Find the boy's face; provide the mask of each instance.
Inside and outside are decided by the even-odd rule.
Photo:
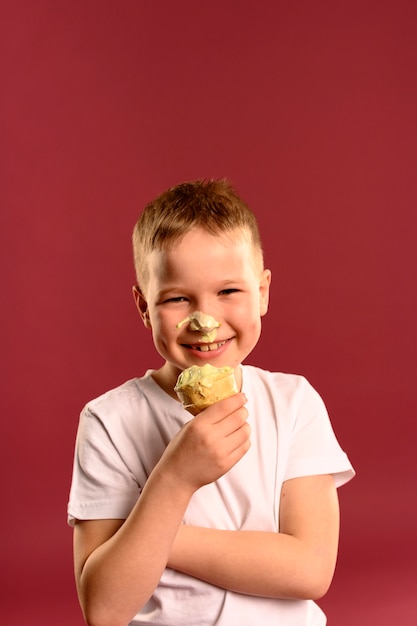
[[[166,362],[154,378],[167,390],[172,390],[179,373],[187,367],[209,363],[217,367],[228,365],[236,368],[246,358],[256,345],[261,331],[261,317],[267,312],[270,277],[270,271],[257,268],[250,239],[244,232],[235,231],[219,236],[214,236],[201,229],[193,229],[168,250],[154,250],[147,258],[149,277],[144,294],[135,293],[135,299],[145,325],[152,329],[154,345]],[[188,323],[181,325],[177,330],[177,324],[196,311],[200,311],[215,318],[220,324],[214,341],[208,344],[202,340],[201,331],[191,329]]]

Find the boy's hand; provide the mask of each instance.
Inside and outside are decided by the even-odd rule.
[[[246,398],[240,393],[215,403],[185,424],[166,449],[159,463],[160,471],[168,471],[194,492],[202,486],[218,479],[234,466],[250,448],[250,427],[247,422],[248,412],[245,406]]]

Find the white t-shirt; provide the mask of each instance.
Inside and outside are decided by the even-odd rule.
[[[246,364],[242,369],[243,391],[247,397],[248,421],[251,426],[251,447],[244,457],[225,475],[214,483],[202,487],[193,495],[184,517],[185,524],[231,530],[254,530],[279,531],[279,505],[282,483],[287,479],[310,475],[333,473],[337,488],[353,477],[354,470],[334,435],[323,400],[302,376],[269,372]],[[149,370],[143,378],[131,380],[87,404],[80,418],[68,512],[69,523],[73,525],[74,519],[125,519],[133,508],[148,477],[169,442],[185,422],[193,418],[181,405],[158,387]],[[153,596],[131,623],[164,626],[322,626],[326,623],[325,615],[313,601],[259,598],[227,591],[167,568]]]

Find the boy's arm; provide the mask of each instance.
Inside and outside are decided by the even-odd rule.
[[[170,443],[145,484],[141,495],[127,520],[94,520],[77,522],[74,531],[74,556],[75,574],[79,598],[86,622],[92,626],[125,626],[145,604],[158,584],[166,565],[175,538],[192,494],[203,485],[216,480],[230,469],[247,451],[250,445],[250,428],[246,421],[247,413],[244,395],[238,394],[218,403],[187,423]]]
[[[145,603],[158,583],[162,572],[165,567],[168,553],[189,500],[190,495],[180,489],[167,475],[158,476],[156,471],[150,478],[136,506],[127,520],[93,520],[77,522],[74,529],[74,561],[77,590],[85,621],[92,626],[126,626]]]
[[[336,562],[339,531],[339,509],[336,489],[332,475],[321,475],[288,480],[283,484],[280,508],[280,532],[230,531],[184,526],[180,527],[168,562],[168,566],[223,588],[250,595],[270,597],[316,599],[325,594],[331,582]]]

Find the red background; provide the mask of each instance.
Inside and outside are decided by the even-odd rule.
[[[359,475],[340,491],[342,518],[340,558],[332,590],[321,602],[334,626],[416,624],[416,389],[415,381],[416,321],[417,11],[415,1],[286,2],[170,1],[17,0],[2,3],[1,155],[2,357],[1,478],[2,520],[1,617],[9,625],[82,625],[72,578],[71,531],[66,525],[66,509],[78,413],[87,400],[159,363],[149,336],[141,326],[130,292],[134,280],[130,246],[130,232],[143,204],[172,184],[199,177],[228,176],[257,214],[264,235],[267,265],[273,270],[272,302],[261,340],[249,362],[268,368],[303,374],[318,388],[327,403],[336,432]]]

